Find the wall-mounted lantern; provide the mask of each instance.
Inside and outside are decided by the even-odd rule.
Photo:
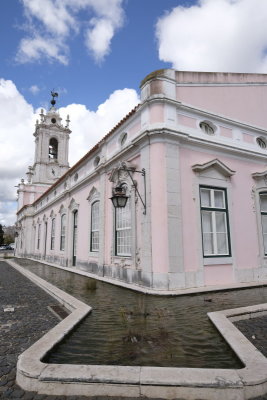
[[[121,169],[127,172],[130,178],[137,194],[144,208],[143,214],[145,215],[146,213],[146,177],[145,168],[140,171],[127,168],[126,162],[125,164],[124,161],[121,165]],[[113,190],[113,196],[109,199],[111,199],[114,207],[116,208],[121,207],[125,207],[129,196],[126,195],[126,190],[123,183],[116,186]],[[132,176],[133,173],[140,173],[144,178],[144,200],[143,200],[137,187],[137,185]]]
[[[126,195],[126,190],[122,183],[113,189],[112,197],[110,198],[115,208],[123,208],[125,207],[129,196]]]

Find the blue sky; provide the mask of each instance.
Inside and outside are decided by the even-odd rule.
[[[63,118],[70,114],[72,132],[70,142],[70,165],[74,164],[86,152],[139,102],[139,84],[145,76],[156,69],[167,68],[196,71],[245,72],[267,72],[267,47],[267,0],[6,0],[1,3],[0,29],[0,223],[8,225],[14,223],[16,207],[16,185],[24,177],[29,165],[33,165],[34,147],[34,125],[41,108],[48,109],[51,89],[60,92],[57,105]]]
[[[5,79],[11,79],[28,102],[36,108],[45,105],[49,97],[50,90],[54,88],[62,93],[59,100],[60,107],[73,103],[84,104],[94,111],[114,90],[128,87],[138,90],[139,83],[147,74],[156,69],[171,67],[171,63],[159,61],[155,31],[156,21],[166,12],[178,5],[189,4],[194,2],[171,0],[127,0],[122,3],[125,16],[123,25],[112,38],[110,53],[97,63],[85,47],[82,28],[80,32],[68,38],[69,52],[68,66],[43,57],[37,61],[22,63],[16,62],[16,53],[22,38],[28,35],[23,27],[26,23],[24,4],[18,0],[4,1],[0,29],[0,41],[1,53],[0,76]],[[80,19],[85,21],[95,14],[89,9]],[[28,88],[36,86],[40,89],[38,93],[32,94]],[[35,18],[35,22],[39,21]]]

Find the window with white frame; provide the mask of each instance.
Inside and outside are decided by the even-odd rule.
[[[264,254],[267,255],[267,192],[263,193],[260,193],[260,204],[261,216],[262,230],[263,238],[264,250]]]
[[[131,226],[131,215],[130,198],[129,198],[124,208],[116,208],[115,215],[115,251],[116,255],[123,256],[131,256],[132,229]]]
[[[66,227],[66,214],[63,214],[61,217],[61,222],[60,239],[60,250],[63,251],[65,250],[65,243]]]
[[[37,239],[37,248],[39,251],[40,247],[40,242],[41,228],[41,224],[38,224]]]
[[[55,218],[53,218],[51,222],[51,247],[50,245],[51,250],[54,250],[55,246]]]
[[[99,206],[100,202],[99,201],[95,201],[91,206],[91,223],[90,242],[90,251],[93,252],[98,252],[99,250]]]
[[[207,187],[201,186],[200,189],[201,222],[202,226],[202,232],[203,254],[204,257],[212,257],[229,256],[231,255],[229,231],[228,214],[227,197],[226,190],[221,188]]]

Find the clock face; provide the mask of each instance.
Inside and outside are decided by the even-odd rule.
[[[57,178],[58,176],[58,168],[55,166],[51,166],[49,170],[49,174],[50,178]]]

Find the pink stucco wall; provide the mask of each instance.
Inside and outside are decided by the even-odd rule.
[[[249,143],[254,143],[254,136],[243,133],[243,138],[244,142]]]
[[[220,136],[226,137],[228,138],[232,138],[232,130],[224,127],[220,127]]]
[[[166,181],[165,170],[166,166],[165,155],[165,145],[162,143],[154,143],[151,147],[150,152],[151,178],[151,223],[152,245],[152,263],[154,272],[168,272],[168,233],[167,216]]]
[[[79,206],[78,211],[78,225],[77,230],[78,228],[77,253],[81,261],[87,261],[89,252],[89,235],[88,226],[90,226],[90,213],[89,215],[90,208],[89,203],[87,199],[91,189],[92,189],[93,185],[84,188],[74,193],[72,197]],[[73,223],[73,221],[70,222]]]
[[[215,155],[216,157],[232,170],[237,171],[230,179],[230,186],[228,190],[228,199],[231,241],[233,252],[233,263],[238,269],[256,268],[259,250],[257,225],[256,216],[254,210],[254,200],[252,196],[252,190],[254,182],[251,173],[259,170],[260,167],[251,162],[247,162],[228,157]],[[191,270],[198,269],[202,255],[200,224],[200,214],[199,205],[196,201],[198,194],[199,181],[192,169],[192,165],[197,164],[203,164],[214,159],[214,155],[183,148],[180,153],[181,167],[181,187],[183,210],[183,217],[184,267],[186,271]],[[204,266],[206,284],[229,283],[234,279],[233,271],[233,267],[228,265],[220,266],[214,265],[214,270],[209,266]],[[214,186],[226,187],[226,182],[222,181],[214,181]]]
[[[195,128],[197,127],[197,123],[196,119],[189,117],[184,115],[178,114],[178,122],[183,125],[193,128]]]
[[[162,122],[164,121],[164,106],[161,104],[152,104],[150,107],[150,123],[152,124]]]
[[[110,264],[111,260],[112,248],[113,228],[113,224],[114,212],[112,202],[108,199],[110,201],[106,201],[104,206],[105,208],[105,244],[104,263],[106,264]],[[106,196],[108,198],[112,196],[112,184],[107,178],[105,186]]]
[[[234,273],[232,265],[214,265],[210,266],[205,266],[204,271],[204,280],[206,285],[225,285],[230,284],[234,282]]]
[[[198,108],[210,111],[225,116],[267,129],[267,114],[263,105],[267,104],[267,87],[263,86],[247,86],[182,86],[178,86],[176,90],[177,100],[194,106]]]

